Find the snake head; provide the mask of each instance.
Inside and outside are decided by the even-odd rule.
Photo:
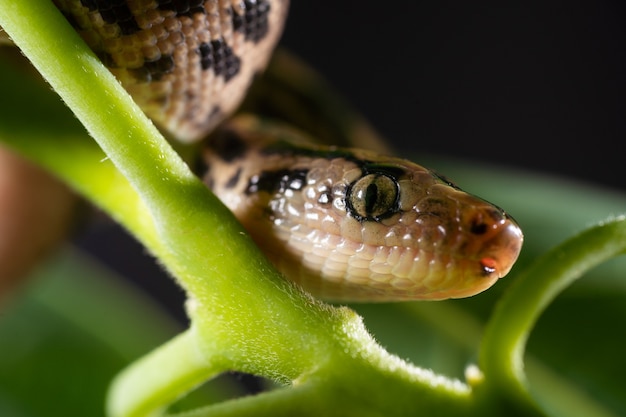
[[[345,194],[337,193],[335,208],[344,208],[347,219],[337,219],[344,225],[340,231],[350,242],[360,242],[359,252],[349,271],[360,285],[368,275],[368,289],[353,288],[350,295],[359,301],[432,300],[467,297],[482,292],[508,273],[519,255],[524,237],[516,221],[500,208],[482,199],[465,192],[441,175],[406,160],[381,156],[375,157],[368,152],[352,150],[353,162],[356,166],[345,171]],[[355,267],[364,259],[368,260],[369,275]],[[343,300],[348,299],[342,294],[330,296]],[[344,285],[352,287],[352,283],[344,281]]]
[[[303,140],[299,133],[248,118],[241,118],[227,126],[226,134],[210,143],[204,158],[209,169],[204,179],[238,218],[264,252],[284,275],[318,297],[335,301],[366,301],[433,300],[471,296],[485,290],[510,270],[520,251],[523,237],[518,224],[500,208],[461,190],[448,180],[430,170],[406,160],[383,156],[364,150],[317,146]]]

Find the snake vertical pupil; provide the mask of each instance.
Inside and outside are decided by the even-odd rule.
[[[354,216],[360,219],[378,219],[394,212],[398,196],[398,186],[395,180],[384,174],[368,174],[357,181],[353,184],[348,194],[348,201]]]
[[[367,186],[364,199],[365,205],[365,209],[367,213],[372,213],[376,208],[378,197],[378,186],[374,183],[372,183]]]

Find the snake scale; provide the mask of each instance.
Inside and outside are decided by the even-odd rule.
[[[238,107],[251,83],[264,69],[281,33],[288,6],[288,0],[53,0],[57,7],[148,115],[169,136],[185,142],[202,140],[203,180],[232,211],[281,272],[313,294],[326,299],[342,301],[388,301],[426,299],[433,300],[471,296],[488,288],[509,271],[519,254],[523,239],[519,226],[501,209],[463,191],[439,174],[411,162],[363,150],[312,145],[305,132],[253,116],[240,116],[225,122]]]

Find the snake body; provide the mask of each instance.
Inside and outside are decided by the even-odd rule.
[[[281,33],[288,4],[287,0],[53,0],[58,7],[102,61],[120,81],[150,118],[177,140],[194,141],[203,137],[239,105],[255,75],[263,70]]]
[[[362,150],[311,145],[304,134],[284,125],[245,116],[223,123],[240,103],[252,79],[263,70],[281,32],[288,5],[286,0],[53,0],[65,16],[153,120],[171,136],[184,141],[195,141],[213,132],[202,147],[203,179],[232,211],[282,273],[312,293],[326,299],[346,301],[378,301],[457,298],[473,295],[487,288],[509,271],[520,251],[523,238],[519,227],[503,210],[466,193],[436,173],[410,162]]]

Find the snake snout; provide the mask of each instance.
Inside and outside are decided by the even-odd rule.
[[[491,287],[498,279],[503,277],[509,272],[519,255],[523,241],[523,234],[516,221],[499,208],[484,202],[467,211],[467,215],[461,217],[460,229],[464,232],[464,239],[457,254],[462,258],[462,279],[456,283],[456,288],[448,290],[443,298],[460,298],[475,295]]]
[[[490,219],[500,219],[491,223],[482,223],[478,226],[475,225],[470,228],[476,232],[480,232],[486,239],[483,244],[483,249],[479,254],[479,263],[484,275],[501,278],[509,272],[519,255],[523,242],[523,235],[521,229],[515,220],[509,216],[504,211],[499,210],[499,216],[491,215]],[[483,228],[488,230],[483,232]]]

